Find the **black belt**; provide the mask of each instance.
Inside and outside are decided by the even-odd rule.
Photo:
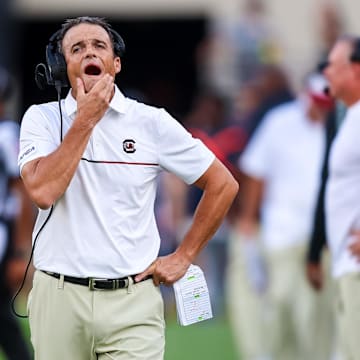
[[[129,277],[135,282],[135,275],[133,275],[126,277],[115,279],[91,278],[81,278],[64,275],[64,281],[79,285],[87,286],[91,290],[113,290],[127,288],[129,285]],[[42,272],[55,278],[60,279],[61,275],[59,273],[55,273],[41,270]],[[144,281],[148,279],[152,278],[152,276],[148,276],[140,281]]]

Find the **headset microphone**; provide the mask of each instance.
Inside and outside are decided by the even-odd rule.
[[[40,90],[45,90],[46,86],[51,82],[48,69],[47,68],[45,64],[41,63],[38,63],[35,69],[35,81],[37,85]]]
[[[67,85],[58,80],[53,80],[46,65],[42,63],[40,63],[36,66],[35,71],[35,81],[37,85],[40,90],[45,90],[48,85],[54,85],[58,93],[60,93],[62,87],[67,87]]]

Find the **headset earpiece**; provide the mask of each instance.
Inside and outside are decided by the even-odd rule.
[[[41,63],[40,63],[36,65],[35,72],[35,81],[37,85],[40,90],[45,90],[47,85],[49,84],[49,73],[47,68],[45,64]]]
[[[68,87],[69,85],[67,74],[67,67],[65,59],[59,47],[59,40],[60,30],[52,35],[46,48],[46,61],[48,66],[50,78],[51,83],[48,85],[53,85],[61,87]]]
[[[64,57],[59,48],[59,39],[60,29],[50,37],[48,45],[46,47],[46,65],[42,63],[38,64],[35,69],[35,81],[37,85],[41,90],[45,89],[47,85],[54,86],[59,89],[63,87],[68,87],[69,85],[67,74],[67,68],[66,63]]]

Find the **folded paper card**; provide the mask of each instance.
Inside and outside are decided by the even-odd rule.
[[[212,318],[213,318],[209,293],[205,277],[203,272],[198,265],[190,265],[190,266],[186,273],[182,278],[175,282],[173,286],[175,294],[177,313],[179,323],[184,326],[188,325]]]

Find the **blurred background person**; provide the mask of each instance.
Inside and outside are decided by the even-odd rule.
[[[325,218],[324,199],[328,174],[328,163],[330,148],[340,123],[344,115],[345,110],[344,106],[341,102],[337,101],[333,109],[329,114],[326,123],[326,147],[321,174],[321,183],[318,194],[312,234],[309,244],[307,260],[307,276],[312,286],[317,290],[321,290],[324,282],[321,262],[322,256],[322,251],[326,249],[327,241],[325,225]],[[324,1],[319,8],[319,31],[321,43],[318,70],[322,72],[327,63],[327,58],[330,50],[344,29],[342,14],[339,8],[332,2]],[[327,87],[326,91],[330,90]]]
[[[19,126],[17,122],[10,119],[7,113],[7,102],[11,96],[14,85],[9,74],[4,68],[0,67],[0,347],[9,360],[30,360],[30,354],[18,322],[11,310],[11,298],[21,283],[30,256],[32,227],[34,216],[32,205],[25,192],[23,184],[20,178],[17,162],[19,139]]]
[[[266,269],[262,268],[258,259],[258,271],[263,271],[263,279],[258,286],[266,287],[266,314],[262,325],[266,325],[270,354],[273,359],[329,359],[331,352],[332,330],[325,326],[318,334],[310,330],[317,317],[323,317],[322,312],[328,310],[324,308],[322,299],[311,289],[306,279],[303,266],[311,229],[313,212],[320,178],[320,171],[325,148],[325,120],[333,105],[331,100],[323,93],[325,82],[321,75],[315,73],[306,79],[303,92],[295,101],[276,107],[268,112],[244,152],[240,160],[240,167],[248,178],[243,188],[243,207],[240,226],[242,232],[246,232],[249,239],[252,231],[256,239],[258,214],[260,214],[260,237],[264,247],[266,263]]]
[[[328,293],[323,295],[328,302],[327,308],[333,307],[333,312],[325,319],[318,318],[317,323],[313,326],[322,328],[322,321],[329,322],[329,318],[332,319],[336,341],[333,346],[334,357],[338,359],[339,355],[338,322],[336,316],[336,289],[334,280],[329,270],[331,265],[331,258],[328,247],[328,238],[326,230],[325,196],[329,171],[329,157],[331,146],[346,112],[346,108],[342,102],[334,99],[335,105],[333,109],[328,115],[326,122],[326,146],[321,173],[321,182],[318,193],[313,222],[312,232],[310,238],[307,251],[306,268],[306,274],[309,282],[315,291]],[[322,72],[326,66],[328,55],[334,43],[336,42],[343,30],[343,15],[334,3],[324,2],[320,8],[320,37],[322,41],[320,61],[318,68]],[[325,90],[329,92],[329,87]]]
[[[229,220],[230,227],[227,242],[227,258],[225,284],[226,290],[226,301],[228,318],[231,329],[238,357],[244,360],[266,360],[268,352],[264,343],[265,330],[263,325],[264,297],[262,297],[264,288],[261,283],[264,278],[257,278],[258,273],[255,268],[249,269],[246,260],[245,254],[248,244],[256,246],[257,243],[254,238],[252,242],[248,241],[246,231],[240,233],[238,229],[239,218],[241,217],[241,207],[243,196],[245,177],[240,172],[240,190],[237,198],[229,214],[230,216]],[[261,89],[259,82],[251,81],[247,81],[237,93],[236,98],[231,116],[232,121],[243,129],[245,136],[245,142],[242,146],[241,151],[232,160],[233,164],[237,167],[237,162],[246,145],[250,136],[248,129],[250,124],[253,119],[266,95]],[[251,232],[249,236],[255,236]],[[258,280],[261,282],[252,282]]]
[[[337,306],[336,307],[339,324],[340,347],[344,360],[359,359],[359,352],[360,348],[357,334],[359,330],[359,292],[360,254],[359,195],[359,177],[360,173],[358,139],[359,135],[360,97],[360,36],[346,35],[339,38],[333,46],[323,67],[323,72],[328,80],[330,94],[344,103],[347,108],[345,116],[332,144],[329,159],[329,176],[326,187],[325,200],[326,224],[326,233],[332,260],[332,274],[335,279],[336,285]]]
[[[264,272],[264,264],[258,240],[258,225],[253,223],[248,227],[248,222],[243,217],[244,196],[247,191],[246,178],[240,171],[240,189],[237,201],[230,212],[229,231],[227,242],[227,249],[226,290],[228,317],[239,356],[241,355],[246,359],[267,359],[269,351],[265,343],[266,331],[263,325],[264,321],[266,278]],[[286,72],[280,65],[261,65],[251,78],[246,81],[236,93],[230,116],[230,122],[241,128],[244,134],[244,141],[236,157],[230,159],[237,168],[239,157],[267,112],[278,105],[283,104],[293,99],[293,95]]]

